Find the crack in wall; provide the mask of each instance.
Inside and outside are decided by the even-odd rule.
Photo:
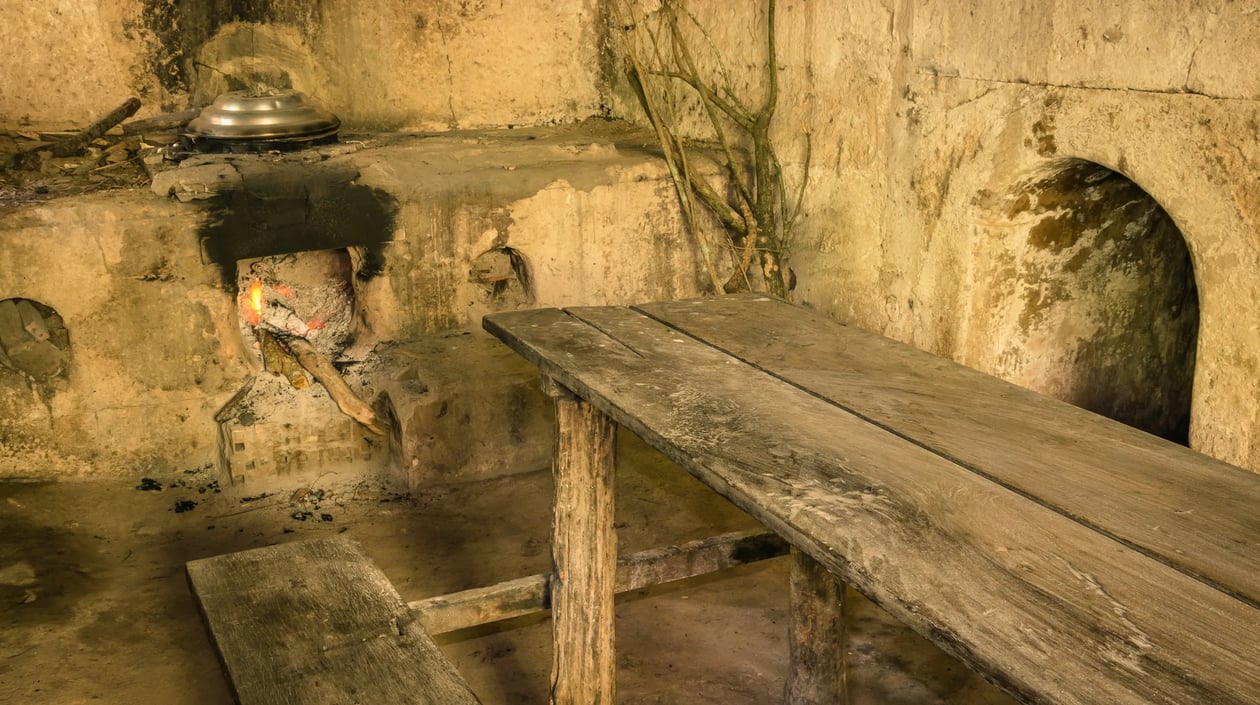
[[[982,83],[1058,89],[1071,89],[1087,91],[1099,91],[1177,96],[1196,96],[1215,100],[1246,103],[1259,103],[1257,99],[1217,95],[1191,89],[1188,86],[1182,89],[1151,89],[1111,86],[1097,86],[1065,84],[1043,81],[1016,80],[967,76],[954,72],[943,72],[933,67],[920,67],[915,70],[916,75],[940,79],[952,79]]]
[[[450,119],[449,126],[452,130],[458,128],[458,120],[453,101],[455,93],[455,84],[453,72],[453,63],[447,40],[447,32],[443,22],[439,20],[435,22],[443,49],[447,68],[446,80],[448,93],[448,108],[450,112]]]
[[[1198,54],[1206,40],[1206,37],[1201,37],[1191,54],[1188,64],[1185,78],[1183,82],[1186,92],[1195,92],[1190,88],[1191,82],[1191,76],[1193,75]]]

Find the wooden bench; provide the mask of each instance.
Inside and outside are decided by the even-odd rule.
[[[277,545],[188,562],[188,579],[240,705],[395,705],[473,705],[477,700],[452,663],[440,652],[430,636],[549,610],[558,577],[553,573],[529,576],[488,586],[404,603],[390,582],[352,539],[338,537]],[[736,532],[623,556],[616,563],[613,590],[625,592],[784,555],[789,547],[780,537],[763,531]]]
[[[793,547],[790,703],[844,702],[842,579],[1022,702],[1091,705],[1260,703],[1260,477],[1103,418],[797,307],[759,296],[747,295],[641,306],[525,311],[488,315],[484,327],[541,369],[557,409],[553,703],[614,703],[613,608],[616,544],[612,515],[616,424],[622,424],[790,542]]]
[[[474,705],[480,703],[451,663],[447,660],[390,583],[355,542],[343,537],[277,545],[188,562],[189,580],[226,669],[238,702],[243,705],[384,705],[403,703],[414,705]]]

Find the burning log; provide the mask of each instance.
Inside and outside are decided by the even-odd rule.
[[[265,369],[285,377],[295,389],[303,389],[307,387],[309,382],[294,354],[284,348],[274,335],[265,330],[257,330]]]
[[[374,412],[369,405],[357,396],[330,361],[320,354],[310,342],[300,337],[286,337],[284,341],[304,369],[323,385],[343,413],[353,418],[373,433],[382,436],[388,435],[386,430],[380,425]]]

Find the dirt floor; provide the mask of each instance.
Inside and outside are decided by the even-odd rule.
[[[195,469],[129,482],[0,483],[0,702],[26,705],[100,703],[172,703],[226,705],[234,700],[185,582],[184,561],[275,543],[343,533],[358,540],[408,601],[548,570],[551,476],[544,470],[488,481],[433,487],[411,495],[399,494],[381,481],[357,481],[332,475],[294,479],[267,487],[223,487],[208,469]],[[728,705],[781,702],[786,665],[786,562],[783,558],[624,596],[618,607],[618,700],[622,703],[720,703]],[[857,600],[852,615],[850,646],[852,700],[858,705],[1003,704],[1010,701],[953,660],[893,622],[866,601]],[[625,433],[621,442],[617,505],[620,548],[624,553],[753,526],[749,518]],[[546,703],[550,657],[550,624],[542,617],[439,636],[438,641],[486,705]]]

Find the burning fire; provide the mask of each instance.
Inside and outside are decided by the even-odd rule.
[[[262,321],[263,299],[263,286],[262,281],[255,279],[250,286],[248,294],[248,302],[249,308],[247,315],[249,322],[253,325],[257,325]]]
[[[327,321],[318,313],[308,321],[303,321],[284,300],[278,301],[274,298],[277,294],[287,300],[295,297],[295,292],[291,287],[281,283],[269,283],[265,285],[263,279],[255,278],[239,297],[239,308],[244,319],[249,325],[288,335],[306,337],[326,328]]]

